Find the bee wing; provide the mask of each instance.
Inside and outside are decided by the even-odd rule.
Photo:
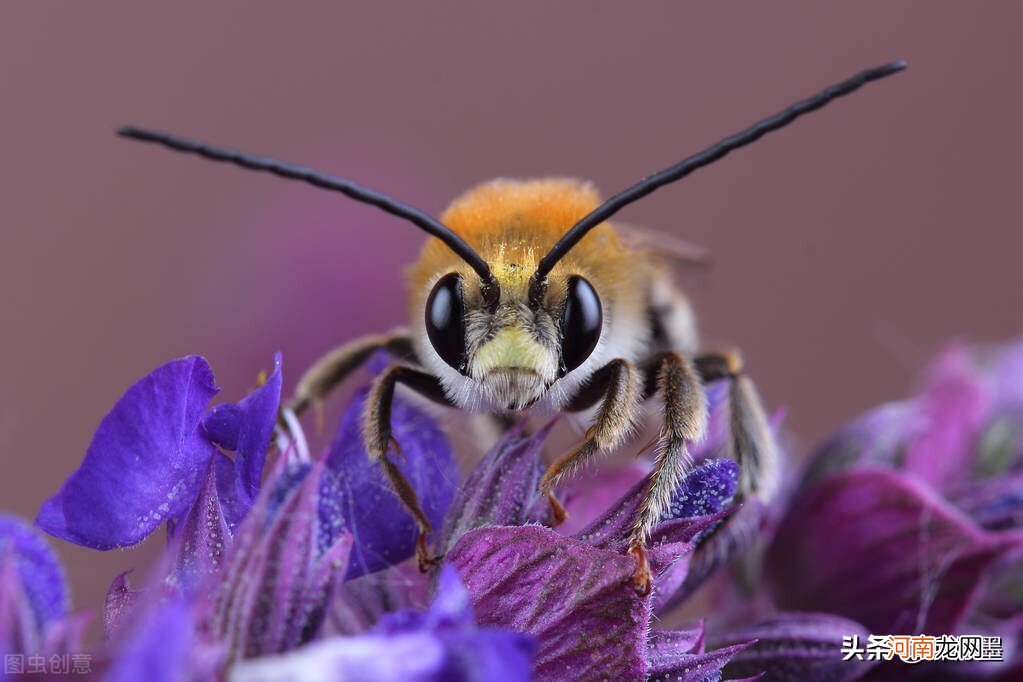
[[[615,222],[614,225],[621,242],[628,248],[632,250],[643,251],[670,261],[677,265],[693,267],[708,267],[711,263],[711,256],[709,250],[704,247],[663,232],[632,224]]]

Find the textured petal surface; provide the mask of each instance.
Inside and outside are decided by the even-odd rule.
[[[427,611],[405,611],[389,614],[380,621],[372,633],[356,637],[334,637],[305,647],[293,653],[244,663],[232,671],[231,681],[270,681],[301,680],[306,682],[348,680],[447,682],[525,682],[530,679],[534,646],[530,637],[493,628],[480,628],[474,623],[468,595],[454,569],[447,567],[439,574],[437,590],[432,604]]]
[[[136,544],[166,520],[179,517],[191,506],[201,485],[201,477],[215,450],[198,429],[205,407],[217,391],[211,369],[203,358],[193,356],[170,362],[158,368],[129,388],[101,422],[87,450],[83,463],[66,481],[57,495],[44,503],[36,522],[40,528],[62,539],[97,549],[108,549]]]
[[[328,472],[334,478],[325,480],[324,504],[334,507],[330,510],[333,532],[348,532],[355,538],[347,577],[352,578],[399,563],[414,555],[417,533],[415,525],[386,480],[378,464],[371,461],[363,446],[360,420],[366,392],[362,390],[347,408],[327,461]],[[449,443],[435,422],[423,412],[396,396],[392,410],[392,431],[401,449],[401,455],[390,454],[417,492],[424,511],[435,529],[441,529],[458,484],[459,472]]]
[[[1020,543],[1019,536],[1004,536],[983,531],[924,485],[900,474],[884,469],[845,472],[827,479],[801,494],[783,521],[768,556],[767,567],[779,605],[785,609],[828,611],[862,623],[872,632],[889,634],[946,633],[955,631],[976,594],[979,583],[995,560]]]
[[[783,682],[798,682],[809,680],[816,682],[848,682],[862,678],[876,662],[868,661],[843,661],[841,652],[843,636],[859,636],[860,642],[866,644],[869,632],[858,623],[829,614],[807,613],[783,613],[761,622],[755,623],[715,637],[719,645],[756,642],[735,656],[727,669],[728,676],[751,676],[764,672],[765,679]]]
[[[692,531],[693,524],[697,524],[700,530],[705,530],[704,517],[718,514],[728,508],[737,488],[738,476],[738,465],[730,460],[706,460],[687,474],[673,496],[670,507],[651,534],[652,544],[692,541],[695,537]],[[594,545],[621,550],[625,549],[636,513],[649,482],[648,476],[634,486],[620,499],[609,506],[604,514],[575,536]]]
[[[446,557],[464,579],[479,623],[534,635],[539,643],[535,671],[537,680],[589,679],[643,679],[646,668],[646,640],[651,598],[638,596],[630,581],[636,562],[627,555],[599,549],[539,526],[481,528],[465,534]]]
[[[323,551],[318,538],[321,526],[319,496],[324,468],[322,459],[294,486],[268,485],[235,538],[234,545],[225,563],[220,588],[213,599],[214,606],[210,619],[210,631],[215,638],[226,646],[229,661],[289,650],[311,639],[321,624],[332,589],[345,575],[352,538],[346,533],[338,534],[331,545]],[[287,490],[283,500],[272,509],[272,502],[281,488]]]
[[[233,536],[218,495],[217,466],[212,459],[207,469],[200,495],[175,531],[169,550],[175,555],[171,576],[173,583],[186,594],[190,593],[203,582],[220,570],[233,540]],[[224,457],[218,453],[215,457]]]
[[[748,647],[752,643],[742,643],[706,652],[685,652],[671,649],[670,641],[665,638],[663,633],[655,633],[652,638],[651,650],[654,654],[650,659],[649,676],[650,682],[704,682],[721,680],[723,669],[733,657]]]
[[[442,546],[447,550],[467,531],[486,525],[518,525],[537,520],[528,517],[539,501],[538,485],[542,472],[541,448],[554,422],[531,437],[522,437],[516,428],[500,440],[472,470],[461,485],[449,509],[444,529]]]

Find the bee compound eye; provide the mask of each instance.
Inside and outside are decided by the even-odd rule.
[[[430,294],[426,303],[425,320],[428,337],[431,344],[441,358],[449,365],[463,373],[465,369],[465,335],[464,304],[460,275],[452,273],[441,278],[436,284]]]
[[[597,293],[587,280],[579,276],[573,276],[568,282],[568,293],[561,319],[562,345],[562,363],[564,372],[569,372],[580,366],[592,353],[598,342],[602,327],[602,307]]]

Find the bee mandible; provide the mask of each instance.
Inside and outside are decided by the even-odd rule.
[[[675,490],[692,463],[686,447],[703,436],[708,412],[704,383],[725,378],[729,383],[731,450],[741,466],[739,498],[770,500],[778,488],[778,454],[761,402],[736,353],[701,351],[692,306],[656,253],[629,246],[609,219],[626,206],[862,86],[905,69],[905,62],[894,62],[856,74],[602,201],[590,184],[568,179],[497,180],[478,186],[454,201],[438,220],[413,207],[347,180],[266,158],[133,127],[118,130],[119,135],[337,191],[409,221],[431,236],[410,272],[409,327],[354,340],[329,352],[305,373],[288,405],[297,415],[324,397],[378,350],[400,359],[376,377],[367,401],[362,425],[366,450],[378,463],[419,529],[417,556],[423,569],[431,562],[426,542],[431,529],[414,490],[391,458],[398,445],[391,436],[391,403],[398,384],[447,407],[514,417],[534,409],[588,413],[593,419],[578,445],[552,462],[541,479],[540,492],[549,497],[556,522],[565,514],[553,492],[559,482],[593,457],[619,448],[634,430],[645,400],[658,395],[663,405],[652,473],[632,526],[628,550],[637,560],[633,581],[641,593],[649,589],[651,578],[646,549],[651,529],[666,511]]]

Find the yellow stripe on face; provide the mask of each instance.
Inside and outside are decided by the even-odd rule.
[[[532,337],[527,331],[517,327],[510,327],[501,330],[488,342],[481,347],[474,357],[472,369],[474,375],[479,378],[494,370],[504,368],[517,368],[533,370],[542,377],[549,380],[556,374],[555,362],[550,352]]]

